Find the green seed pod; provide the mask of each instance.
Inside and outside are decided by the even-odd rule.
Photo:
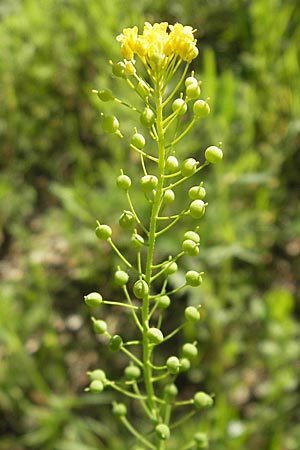
[[[178,169],[179,165],[178,159],[173,155],[169,155],[166,161],[166,169],[171,173],[175,172]]]
[[[97,92],[97,97],[98,95],[99,99],[105,102],[114,100],[114,98],[115,98],[110,89],[104,89]]]
[[[175,199],[175,194],[173,190],[169,189],[168,189],[164,192],[163,201],[163,205],[171,204]]]
[[[144,175],[140,180],[140,186],[143,192],[149,192],[156,188],[156,187],[158,183],[158,179],[156,176],[152,175]]]
[[[194,77],[192,76],[190,76],[186,78],[185,81],[185,85],[186,89],[190,84],[198,84],[198,80]]]
[[[144,245],[144,238],[135,231],[132,235],[131,238],[131,245],[135,248],[139,248]]]
[[[127,191],[130,187],[131,185],[131,181],[130,177],[124,174],[122,174],[117,177],[117,181],[116,182],[119,189]]]
[[[137,148],[141,150],[143,148],[144,148],[146,142],[145,139],[143,135],[139,133],[135,133],[132,137],[131,142],[132,145]]]
[[[104,386],[101,380],[96,379],[90,382],[89,388],[91,392],[100,393],[103,391],[104,387]]]
[[[128,282],[129,276],[126,271],[121,270],[117,270],[114,275],[114,279],[117,284],[121,286],[123,286]]]
[[[209,407],[213,405],[213,398],[204,392],[199,391],[194,395],[193,400],[194,404],[197,409]]]
[[[124,373],[125,373],[125,377],[129,380],[135,380],[141,377],[141,371],[139,367],[135,365],[131,364],[130,365],[126,367]]]
[[[197,272],[193,270],[189,270],[191,271],[186,272],[185,276],[187,285],[194,287],[196,287],[202,284],[202,276]]]
[[[120,217],[119,220],[119,224],[121,227],[121,228],[129,230],[134,228],[135,224],[135,220],[134,216],[132,212],[127,210],[124,210],[124,211]]]
[[[187,358],[183,357],[179,359],[180,363],[180,372],[185,372],[189,370],[191,366],[190,360]]]
[[[85,296],[84,295],[84,300],[88,307],[96,307],[100,305],[102,302],[103,300],[102,295],[96,292],[93,292],[89,294]]]
[[[98,225],[96,228],[95,232],[97,237],[102,240],[106,240],[110,238],[112,234],[112,230],[110,226],[106,225]]]
[[[170,374],[177,374],[179,371],[180,367],[180,363],[179,359],[175,356],[171,356],[167,359],[166,364],[167,368]]]
[[[204,215],[206,206],[204,202],[202,200],[198,199],[196,200],[194,200],[191,202],[189,211],[191,216],[195,219],[199,219],[200,218]]]
[[[144,111],[143,112],[140,117],[140,120],[143,125],[148,128],[149,128],[154,124],[155,120],[155,115],[153,111],[149,107],[145,107]]]
[[[196,308],[192,306],[189,306],[185,308],[185,317],[187,321],[191,322],[195,322],[199,320],[200,320],[200,313]]]
[[[201,432],[194,434],[194,440],[197,446],[197,450],[202,450],[208,449],[208,439],[206,434]]]
[[[213,164],[214,164],[222,160],[223,156],[223,152],[222,151],[219,147],[215,146],[209,146],[205,151],[205,157],[207,161]]]
[[[185,343],[182,347],[182,352],[185,358],[191,359],[195,358],[198,354],[198,350],[195,344],[189,343]]]
[[[89,377],[90,377],[91,381],[96,380],[100,380],[101,382],[105,382],[106,378],[106,376],[105,372],[101,369],[96,369],[88,373]]]
[[[173,383],[169,383],[171,384],[167,384],[164,388],[164,395],[167,400],[171,400],[175,398],[177,396],[178,392],[177,386]]]
[[[196,171],[198,164],[198,162],[193,158],[187,158],[183,163],[181,167],[181,172],[184,178],[185,177],[189,177],[193,175]]]
[[[178,98],[174,100],[172,104],[172,108],[173,112],[175,112],[180,115],[182,115],[186,113],[187,109],[187,105],[185,101],[181,98]]]
[[[191,99],[194,99],[199,97],[201,90],[199,85],[197,81],[196,83],[190,83],[186,88],[186,96]]]
[[[195,256],[199,254],[199,249],[198,244],[193,241],[194,240],[186,239],[188,240],[184,240],[182,245],[182,249],[184,252],[186,254],[190,256]]]
[[[113,414],[117,417],[121,417],[126,415],[127,413],[127,408],[125,404],[123,403],[114,402],[113,404],[113,408],[112,410]]]
[[[191,240],[198,244],[200,243],[200,237],[198,233],[193,231],[188,231],[184,233],[184,239]]]
[[[146,281],[140,279],[136,281],[133,287],[133,292],[136,297],[136,298],[141,299],[148,295],[149,291],[149,287]]]
[[[164,296],[159,297],[157,305],[159,309],[164,309],[168,308],[171,302],[170,297],[166,295],[162,295]]]
[[[168,426],[165,424],[161,423],[157,425],[156,424],[155,430],[157,437],[162,440],[166,440],[169,439],[170,435],[170,430]]]
[[[105,321],[101,320],[97,320],[93,318],[92,317],[93,324],[93,328],[95,333],[98,334],[104,334],[107,330],[107,325]]]
[[[118,119],[114,116],[110,115],[106,116],[104,116],[102,122],[102,127],[105,132],[112,134],[116,132],[119,128],[119,123]]]
[[[125,66],[123,62],[119,62],[115,64],[112,64],[112,72],[114,76],[119,77],[126,78]]]
[[[123,340],[122,340],[121,336],[117,335],[114,335],[113,337],[112,335],[109,341],[109,349],[114,352],[115,352],[119,351],[123,344]]]
[[[210,108],[208,103],[206,101],[202,100],[196,100],[193,106],[193,111],[197,119],[198,118],[207,116],[210,112]]]
[[[137,86],[136,89],[137,92],[144,97],[148,96],[150,92],[150,88],[149,87],[144,81],[140,81]]]
[[[157,345],[163,342],[164,338],[163,334],[160,329],[152,327],[148,329],[147,334],[148,337],[150,342],[155,345]]]
[[[201,199],[201,200],[205,197],[206,193],[206,192],[205,188],[199,185],[200,186],[193,186],[189,189],[188,194],[190,199],[192,200]]]
[[[170,275],[174,273],[178,270],[178,267],[176,262],[174,262],[168,261],[164,263],[163,267],[165,268],[165,272],[163,272],[167,275]]]

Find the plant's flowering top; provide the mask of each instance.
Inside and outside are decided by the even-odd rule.
[[[167,22],[155,23],[152,26],[149,22],[145,22],[142,34],[138,34],[138,27],[129,28],[125,28],[121,34],[117,36],[117,40],[121,43],[121,51],[125,59],[129,60],[133,60],[135,55],[139,57],[143,63],[153,62],[164,59],[170,60],[177,57],[183,61],[190,63],[198,54],[198,50],[196,46],[196,40],[194,37],[194,30],[189,26],[184,26],[179,23],[170,26]]]

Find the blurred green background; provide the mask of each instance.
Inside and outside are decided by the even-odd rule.
[[[115,355],[106,354],[92,334],[88,312],[82,297],[91,290],[100,290],[109,296],[117,294],[108,280],[117,262],[108,249],[101,249],[94,235],[95,219],[113,224],[123,207],[124,200],[115,189],[115,177],[122,166],[134,175],[135,169],[122,142],[103,135],[98,115],[109,106],[101,105],[90,90],[108,87],[120,93],[125,87],[112,78],[108,60],[118,61],[121,57],[115,37],[125,27],[156,21],[180,22],[195,27],[200,55],[192,67],[203,82],[203,98],[210,97],[212,113],[184,141],[182,157],[197,156],[208,145],[223,141],[224,161],[203,173],[209,207],[201,225],[202,251],[198,266],[207,273],[201,291],[178,299],[178,312],[185,305],[202,303],[205,317],[195,333],[187,329],[188,338],[199,338],[201,351],[191,373],[180,382],[191,390],[200,387],[216,394],[216,405],[180,435],[184,442],[193,430],[208,431],[212,450],[300,450],[299,383],[300,179],[300,3],[293,0],[143,0],[126,2],[118,0],[0,0],[0,281],[0,450],[89,450],[126,448],[128,436],[118,429],[110,412],[111,394],[93,395],[82,392],[88,381],[85,371],[100,366],[118,373],[123,362]],[[137,118],[123,111],[119,115],[123,130],[131,132]],[[126,320],[108,311],[108,319],[122,330]],[[174,241],[166,240],[161,251],[168,255],[175,247]],[[115,236],[124,244],[116,227]]]

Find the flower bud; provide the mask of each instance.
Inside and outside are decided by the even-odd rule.
[[[117,181],[116,182],[119,189],[127,191],[130,187],[131,185],[131,181],[130,177],[124,174],[122,174],[117,177]]]
[[[110,238],[112,234],[112,230],[110,226],[106,225],[98,225],[96,228],[95,232],[97,237],[102,240],[106,240]]]
[[[139,279],[141,280],[136,281],[133,287],[133,292],[136,297],[136,298],[141,299],[147,295],[148,295],[149,291],[149,287],[146,281]]]
[[[96,379],[92,381],[91,382],[89,386],[89,390],[92,392],[99,393],[103,391],[104,387],[104,386],[101,380]]]
[[[162,440],[166,440],[169,439],[170,435],[170,430],[168,426],[165,424],[161,423],[157,425],[156,424],[155,430],[157,437]]]
[[[127,413],[127,408],[125,404],[123,403],[114,402],[113,404],[113,408],[112,410],[113,414],[117,417],[121,417],[126,415]]]
[[[187,158],[183,163],[181,167],[181,172],[184,177],[189,177],[193,175],[196,171],[198,163],[194,158]]]
[[[192,359],[196,357],[198,354],[198,350],[195,344],[189,343],[185,343],[182,347],[182,352],[185,358],[186,357],[188,359]]]
[[[207,161],[213,164],[214,164],[222,160],[223,156],[223,152],[222,151],[219,147],[215,146],[209,146],[205,151],[205,157]]]
[[[185,312],[184,312],[186,320],[190,322],[195,322],[199,320],[200,320],[200,313],[196,308],[192,306],[189,306],[185,308]]]
[[[153,111],[149,107],[145,107],[144,111],[143,112],[140,117],[140,120],[141,122],[144,126],[149,128],[154,124],[155,120],[155,115]]]
[[[93,328],[95,333],[98,334],[104,334],[107,330],[107,325],[105,321],[103,320],[97,320],[93,318],[92,317],[93,324]]]
[[[179,165],[178,160],[174,155],[169,155],[166,161],[166,169],[171,173],[175,172],[177,169]]]
[[[157,305],[159,309],[164,309],[168,308],[171,302],[170,297],[166,295],[162,295],[164,296],[159,297]]]
[[[122,340],[121,336],[117,335],[114,335],[113,337],[112,335],[109,341],[109,349],[114,352],[115,352],[119,351],[123,344],[123,340]]]
[[[146,142],[144,137],[143,135],[139,133],[135,133],[132,137],[131,142],[132,145],[137,148],[141,150],[145,145]]]
[[[97,95],[99,99],[105,102],[114,100],[114,98],[115,98],[110,89],[104,89],[97,92]]]
[[[114,116],[110,115],[106,116],[104,116],[102,122],[102,126],[103,130],[111,134],[115,133],[118,129],[119,127],[119,123],[118,119]]]
[[[208,103],[206,101],[202,100],[196,100],[193,106],[193,111],[197,119],[198,118],[207,116],[210,112],[210,108]]]
[[[180,367],[180,363],[179,359],[175,356],[171,356],[167,359],[166,364],[167,368],[170,374],[177,374],[179,371]]]
[[[184,233],[184,239],[191,240],[198,244],[200,243],[200,237],[198,233],[193,231],[188,231]]]
[[[141,371],[139,367],[133,364],[130,364],[130,365],[126,367],[124,373],[125,371],[125,377],[129,380],[135,380],[141,377]]]
[[[84,295],[84,300],[87,306],[91,307],[95,307],[99,306],[102,302],[103,300],[102,295],[96,292],[93,292],[89,294],[85,296]]]
[[[148,337],[150,342],[155,345],[157,345],[163,342],[164,338],[163,334],[160,329],[152,327],[148,329],[147,334]]]
[[[193,241],[194,240],[186,239],[188,240],[184,240],[182,245],[182,249],[184,252],[186,254],[190,256],[195,256],[199,254],[199,249],[198,244]]]
[[[174,100],[172,104],[172,108],[173,112],[175,112],[180,115],[182,115],[186,113],[187,109],[187,105],[185,101],[181,98],[178,98]]]
[[[120,217],[119,220],[119,224],[123,229],[127,229],[128,230],[133,228],[135,224],[135,220],[134,216],[132,212],[127,210],[124,210],[124,211]]]
[[[205,207],[206,207],[205,203],[201,200],[197,199],[198,200],[194,200],[191,202],[189,211],[191,216],[195,219],[199,219],[200,218],[204,215],[205,211]]]
[[[213,398],[204,392],[200,391],[194,395],[193,400],[194,404],[197,409],[209,407],[213,405]]]
[[[117,284],[121,286],[123,286],[128,282],[129,276],[126,271],[121,270],[117,270],[114,275],[114,279]]]
[[[188,194],[190,199],[192,200],[201,199],[201,200],[205,197],[206,193],[206,191],[204,187],[200,186],[193,186],[189,189]]]
[[[140,180],[140,186],[143,191],[144,192],[148,192],[152,191],[156,187],[158,183],[158,179],[156,176],[152,175],[144,175]]]
[[[193,270],[189,270],[185,275],[187,285],[194,287],[196,287],[202,284],[202,276],[197,272]]]

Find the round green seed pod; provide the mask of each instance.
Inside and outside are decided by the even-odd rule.
[[[165,268],[165,272],[163,272],[167,275],[170,275],[175,273],[178,269],[178,266],[176,262],[174,262],[168,261],[164,263],[163,267]]]
[[[213,398],[204,392],[199,391],[194,395],[193,400],[194,404],[197,409],[209,407],[213,405]]]
[[[194,434],[194,440],[197,446],[197,450],[203,450],[208,449],[208,439],[206,434],[201,432]]]
[[[199,320],[200,320],[200,313],[196,308],[192,306],[189,306],[185,308],[185,312],[184,312],[186,320],[190,322],[195,322]]]
[[[157,306],[158,306],[159,309],[164,309],[168,308],[171,302],[170,297],[166,295],[162,295],[164,296],[159,297]]]
[[[180,367],[180,363],[179,359],[175,356],[171,356],[167,359],[166,364],[167,368],[170,374],[177,374],[179,371]]]
[[[93,328],[95,333],[98,334],[104,334],[107,330],[107,326],[106,322],[102,320],[98,320],[94,319],[93,322]]]
[[[207,116],[210,112],[210,108],[208,103],[206,101],[202,100],[196,100],[193,106],[193,111],[197,119],[198,118]]]
[[[117,270],[114,275],[114,279],[116,283],[120,286],[124,286],[128,281],[129,280],[129,276],[126,271],[121,270]]]
[[[89,386],[89,388],[91,392],[100,393],[103,391],[104,387],[104,386],[101,380],[95,379],[96,380],[92,380]]]
[[[117,181],[116,182],[119,189],[127,191],[131,186],[131,178],[128,176],[124,174],[122,174],[117,177]]]
[[[99,306],[102,302],[103,300],[102,295],[96,292],[93,292],[89,294],[85,296],[84,295],[84,300],[88,307],[95,307]]]
[[[185,276],[187,285],[194,287],[196,287],[202,284],[202,276],[197,272],[193,270],[189,270],[191,271],[186,272]]]
[[[140,279],[136,281],[133,287],[133,292],[136,297],[136,298],[141,299],[147,295],[148,295],[149,291],[149,287],[146,281]]]
[[[97,95],[99,99],[105,102],[114,100],[114,98],[115,98],[110,89],[104,89],[97,92]]]
[[[199,97],[201,90],[199,85],[197,81],[196,83],[190,83],[186,88],[186,96],[191,99],[194,99]]]
[[[134,228],[135,224],[135,218],[132,212],[127,210],[124,210],[124,211],[120,217],[119,220],[119,224],[121,227],[121,228],[129,230]]]
[[[132,137],[131,142],[132,145],[141,150],[143,148],[144,148],[146,142],[144,137],[143,135],[139,133],[135,133]]]
[[[222,151],[219,147],[215,146],[209,146],[205,151],[205,157],[207,161],[213,164],[214,164],[222,160],[223,156],[223,152]]]
[[[112,65],[112,72],[114,76],[119,77],[126,78],[125,66],[123,62],[119,62],[117,63]]]
[[[193,175],[196,171],[198,164],[198,162],[193,158],[188,158],[182,163],[181,168],[181,173],[183,176],[184,177],[189,177]]]
[[[178,159],[173,155],[169,155],[166,161],[166,168],[168,172],[172,173],[176,171],[178,169],[179,165]]]
[[[181,98],[178,98],[174,100],[172,104],[172,108],[173,112],[175,112],[180,115],[182,115],[186,113],[187,109],[187,105],[185,101]]]
[[[199,249],[198,244],[193,241],[194,240],[187,239],[185,240],[184,240],[182,245],[182,249],[184,252],[186,254],[190,256],[195,256],[199,254]]]
[[[185,372],[189,370],[191,366],[191,363],[189,359],[184,357],[183,357],[179,359],[180,363],[180,372]]]
[[[111,337],[108,345],[110,350],[114,352],[115,352],[119,351],[123,344],[123,341],[121,336],[116,334],[117,335],[111,336]]]
[[[187,240],[191,240],[198,244],[200,243],[200,237],[198,233],[193,231],[188,231],[184,233],[184,239]]]
[[[113,405],[112,411],[115,416],[117,417],[121,417],[126,415],[127,413],[127,408],[125,404],[123,403],[114,402]]]
[[[96,380],[101,380],[99,381],[104,382],[106,380],[106,376],[105,372],[101,369],[96,369],[88,373],[89,377],[90,377],[91,381]]]
[[[148,337],[150,342],[155,345],[157,345],[163,342],[164,338],[163,334],[160,329],[153,327],[152,327],[148,329],[147,334]]]
[[[156,187],[158,183],[158,179],[156,176],[152,175],[144,175],[140,180],[140,186],[143,192],[149,192],[156,188]]]
[[[166,399],[171,400],[175,398],[177,396],[178,392],[177,386],[173,383],[169,383],[171,384],[167,384],[164,388],[164,395]]]
[[[189,343],[185,343],[182,347],[182,352],[184,356],[185,357],[191,360],[191,359],[195,358],[198,354],[198,350],[195,344]]]
[[[125,373],[125,377],[129,380],[135,380],[141,377],[141,371],[139,367],[135,365],[131,364],[130,365],[126,367],[124,373]]]
[[[118,119],[114,116],[110,115],[106,116],[104,116],[102,122],[102,127],[105,132],[112,134],[116,132],[119,128],[119,123]]]
[[[192,218],[193,217],[194,219],[198,219],[200,218],[204,215],[205,211],[205,203],[202,201],[204,200],[196,199],[198,200],[194,200],[191,202],[189,211]]]
[[[168,189],[164,192],[163,203],[164,205],[171,204],[175,199],[175,194],[173,190],[169,189]]]
[[[202,201],[206,194],[206,191],[204,187],[200,186],[193,186],[189,189],[188,194],[189,198],[192,200],[201,199]]]
[[[151,108],[147,107],[146,107],[142,113],[140,117],[140,120],[143,125],[148,128],[149,128],[154,124],[155,120],[155,115]]]
[[[192,76],[190,76],[186,78],[185,81],[185,85],[186,89],[190,84],[198,84],[198,80],[194,77]]]
[[[170,430],[168,426],[165,424],[161,423],[157,425],[156,424],[155,430],[157,437],[162,440],[166,440],[169,439],[170,435]]]
[[[95,230],[96,236],[101,240],[106,240],[110,238],[112,234],[112,230],[110,226],[106,225],[98,225]]]
[[[131,237],[131,245],[135,248],[139,248],[144,245],[145,242],[143,237],[137,233],[135,232],[134,232]]]

